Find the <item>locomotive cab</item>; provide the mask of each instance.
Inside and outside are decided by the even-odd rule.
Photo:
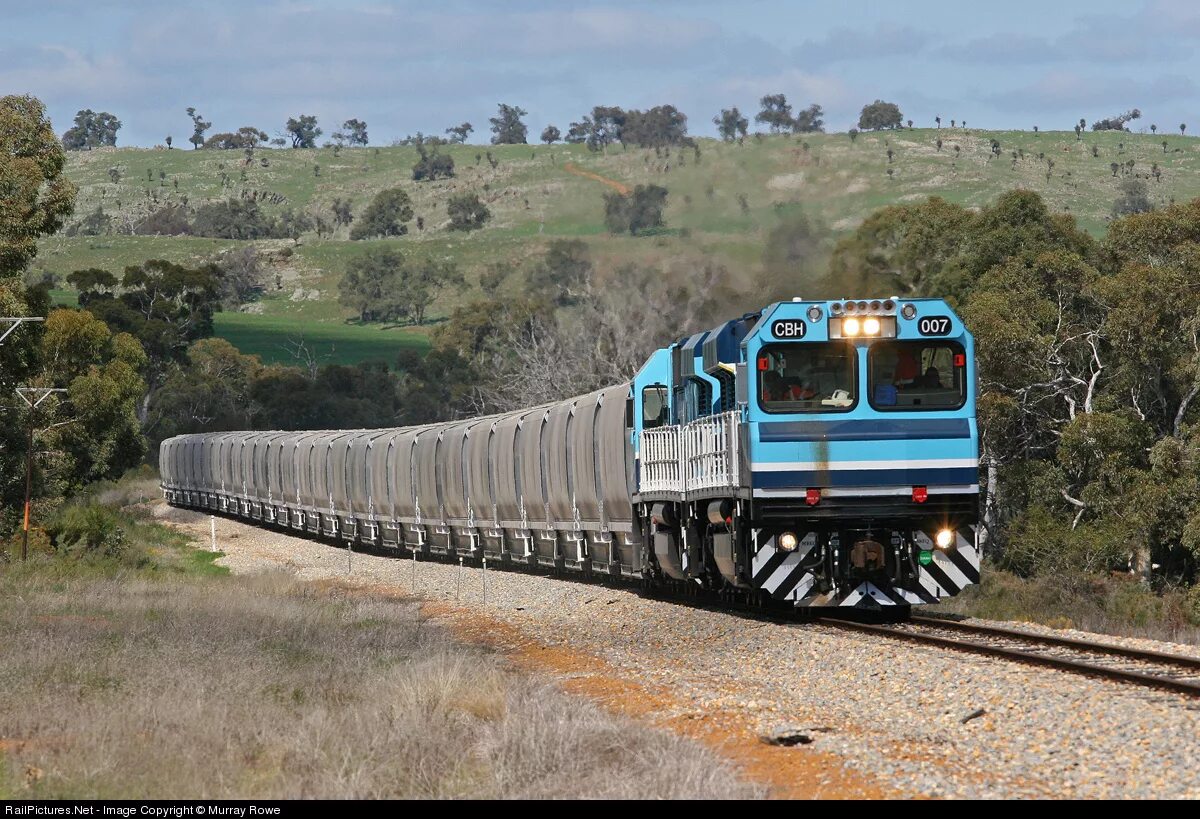
[[[817,605],[905,605],[934,602],[978,581],[978,555],[975,544],[978,504],[978,459],[972,337],[944,300],[895,299],[781,303],[768,312],[746,348],[753,398],[747,407],[751,470],[751,518],[757,525],[753,584],[777,597]]]
[[[978,453],[972,337],[942,299],[892,299],[783,302],[706,334],[708,344],[687,338],[653,356],[633,383],[637,477],[655,560],[667,578],[749,590],[801,606],[886,607],[936,602],[977,581]],[[714,376],[698,412],[685,387],[698,370]],[[652,413],[659,398],[670,404],[662,415]]]

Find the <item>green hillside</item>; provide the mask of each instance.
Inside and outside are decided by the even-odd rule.
[[[419,183],[410,180],[417,153],[412,147],[304,150],[259,149],[247,165],[241,151],[138,149],[104,149],[70,154],[69,175],[80,187],[76,219],[101,208],[120,225],[129,225],[167,202],[187,202],[192,208],[211,200],[255,194],[273,201],[262,206],[271,213],[289,207],[329,218],[334,199],[349,199],[357,216],[379,189],[400,185],[408,191],[425,229],[390,241],[419,253],[456,260],[470,285],[441,299],[431,312],[435,320],[479,293],[474,283],[490,261],[526,262],[552,237],[577,237],[587,239],[602,269],[633,261],[720,261],[732,270],[752,271],[759,263],[764,233],[776,224],[781,207],[803,207],[835,235],[852,229],[876,207],[936,196],[975,207],[1016,186],[1038,191],[1058,211],[1069,211],[1092,233],[1102,232],[1122,179],[1113,177],[1111,163],[1135,162],[1133,172],[1147,178],[1152,200],[1158,203],[1200,197],[1200,143],[1189,137],[1107,132],[1076,139],[1075,134],[945,129],[862,134],[853,142],[845,133],[749,138],[742,146],[701,139],[699,162],[691,149],[658,155],[652,150],[611,148],[607,154],[590,152],[583,146],[452,146],[441,149],[455,158],[457,178]],[[268,295],[244,313],[221,316],[217,332],[268,360],[290,360],[287,344],[301,338],[325,360],[348,361],[393,357],[398,348],[423,344],[426,328],[375,328],[346,323],[348,312],[337,304],[336,286],[348,260],[374,243],[349,241],[346,227],[328,239],[306,234],[298,243],[278,239],[256,243],[274,259]],[[59,279],[79,267],[103,267],[114,271],[152,257],[198,264],[240,243],[192,237],[117,236],[59,237],[45,240],[33,268]],[[651,237],[611,236],[604,231],[602,194],[611,189],[596,176],[627,186],[652,182],[670,189],[666,231]],[[494,215],[485,229],[468,235],[447,230],[445,202],[451,193],[477,192]],[[1159,180],[1150,177],[1153,162],[1161,169]]]

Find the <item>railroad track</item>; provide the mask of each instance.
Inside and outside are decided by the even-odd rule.
[[[1137,685],[1162,689],[1200,698],[1200,659],[1191,657],[1070,638],[1042,635],[1010,628],[966,623],[943,618],[914,615],[898,623],[886,624],[862,622],[811,614],[807,611],[781,607],[759,606],[696,590],[684,595],[673,589],[643,590],[643,594],[666,602],[701,607],[713,607],[726,612],[777,623],[817,623],[911,642],[948,648]],[[639,582],[625,577],[570,575],[566,577],[543,566],[509,565],[500,564],[497,569],[535,574],[546,574],[579,583],[633,587]],[[383,556],[404,558],[404,552],[387,548],[360,548],[352,550]],[[343,542],[273,527],[263,528],[345,547]],[[421,562],[453,563],[454,555],[422,555]],[[226,519],[252,526],[236,516],[209,512]]]
[[[1200,659],[1155,651],[1130,648],[1078,639],[1037,634],[1004,627],[972,624],[939,618],[913,616],[906,624],[882,625],[822,617],[817,620],[826,625],[917,643],[964,651],[1053,668],[1068,672],[1161,689],[1200,698]]]

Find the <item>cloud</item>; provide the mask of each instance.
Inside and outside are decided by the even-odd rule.
[[[987,95],[983,97],[1002,111],[1054,113],[1070,118],[1068,112],[1100,108],[1105,114],[1117,113],[1117,108],[1148,108],[1154,105],[1192,99],[1197,95],[1197,84],[1185,75],[1163,75],[1152,78],[1090,74],[1073,71],[1050,71],[1026,86]]]
[[[818,66],[847,61],[877,60],[897,56],[911,57],[921,52],[934,39],[931,33],[907,25],[891,22],[883,22],[870,29],[841,27],[834,28],[822,38],[806,41],[792,51],[793,57],[798,64],[806,66]]]

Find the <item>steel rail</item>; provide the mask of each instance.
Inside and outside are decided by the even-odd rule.
[[[1030,650],[932,634],[897,626],[878,625],[818,616],[817,622],[845,629],[884,636],[889,638],[997,657],[1027,664],[1039,665],[1078,674],[1138,685],[1163,689],[1200,698],[1200,680],[1187,680],[1165,675],[1120,668],[1058,656],[1038,653],[1037,649],[1049,646],[1120,657],[1144,662],[1193,669],[1200,669],[1200,662],[1193,658],[1157,652],[1132,649],[1068,638],[1049,637],[1013,629],[955,623],[946,630],[958,630],[1034,644]],[[922,627],[945,628],[944,622],[933,618],[914,618],[909,622]]]

